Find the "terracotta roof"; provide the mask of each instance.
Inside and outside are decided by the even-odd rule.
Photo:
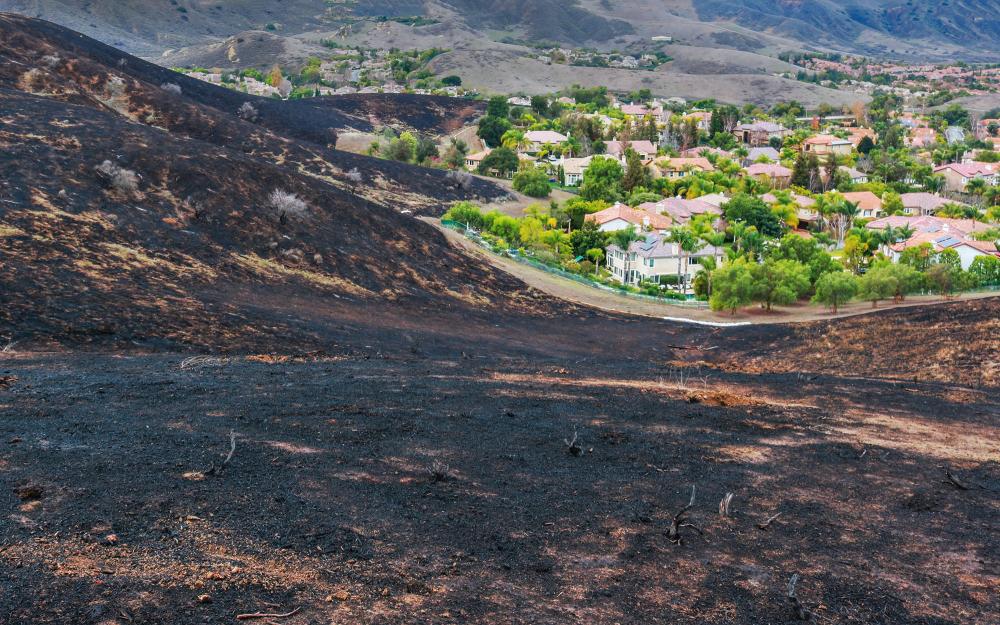
[[[656,154],[656,148],[649,140],[638,140],[629,142],[627,147],[631,147],[635,152],[646,154]],[[606,153],[610,155],[619,155],[624,153],[625,149],[619,141],[605,141]]]
[[[691,200],[679,198],[666,198],[657,202],[648,202],[638,206],[649,211],[668,215],[674,222],[684,222],[690,220],[693,216],[706,213],[710,214],[721,215],[723,211],[717,206],[697,199]]]
[[[623,114],[631,116],[642,116],[649,115],[658,116],[662,114],[662,108],[653,108],[646,105],[622,105],[620,110],[621,110]]]
[[[858,192],[849,192],[841,194],[847,201],[858,204],[858,210],[878,210],[882,208],[882,202],[880,198],[870,191],[860,191]]]
[[[904,208],[916,208],[924,212],[934,211],[945,204],[952,203],[962,204],[959,202],[953,202],[943,197],[933,194],[925,192],[918,192],[914,193],[905,193],[900,195]]]
[[[991,176],[996,174],[998,169],[997,164],[976,162],[969,162],[967,163],[951,163],[939,166],[934,168],[934,173],[950,169],[954,171],[964,178],[973,178],[977,176]]]
[[[874,220],[865,225],[870,229],[881,230],[887,227],[900,228],[906,225],[917,231],[936,233],[951,231],[960,233],[964,236],[990,229],[990,225],[977,220],[967,219],[957,219],[932,216],[913,216],[893,215]]]
[[[644,238],[630,243],[628,250],[643,258],[654,258],[677,257],[681,255],[679,244],[669,241],[665,235],[651,233]],[[711,245],[707,245],[693,253],[684,253],[690,257],[719,256],[720,250]],[[610,244],[607,249],[620,249],[616,244]]]
[[[683,171],[686,167],[690,167],[707,171],[715,171],[714,167],[708,159],[704,157],[694,157],[690,158],[666,158],[660,159],[657,163],[661,170],[668,171]]]
[[[584,220],[594,222],[600,225],[619,219],[640,227],[649,227],[655,229],[665,229],[670,227],[672,223],[670,217],[652,211],[644,210],[642,205],[636,209],[625,205],[617,203],[612,206],[601,211],[587,215]]]
[[[804,142],[805,144],[816,145],[843,145],[851,142],[832,135],[825,135],[821,134],[807,138]]]
[[[567,140],[566,136],[558,132],[547,130],[535,130],[525,132],[525,137],[528,141],[540,143],[561,143]]]
[[[744,169],[745,173],[750,176],[766,176],[772,178],[780,178],[791,177],[793,171],[781,165],[770,163],[754,163]]]

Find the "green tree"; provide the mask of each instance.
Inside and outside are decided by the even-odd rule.
[[[613,158],[604,157],[593,159],[590,164],[583,172],[583,181],[580,188],[580,197],[590,201],[597,200],[604,200],[610,202],[621,200],[621,184],[623,176],[622,165]]]
[[[506,97],[499,95],[493,96],[488,100],[486,116],[502,119],[507,119],[509,116],[510,108]]]
[[[595,274],[605,258],[605,251],[601,248],[592,248],[587,250],[586,250],[584,255],[595,265]]]
[[[538,198],[548,197],[551,190],[547,174],[541,169],[532,165],[528,165],[514,176],[513,181],[513,185],[516,190],[531,197]]]
[[[715,311],[728,310],[734,315],[737,308],[743,307],[751,303],[754,291],[754,282],[751,270],[751,264],[741,257],[724,265],[712,273],[712,293],[709,299],[710,308]]]
[[[930,243],[921,243],[921,244],[904,249],[900,254],[898,261],[901,264],[909,266],[919,272],[926,272],[933,260],[933,248]]]
[[[838,313],[838,307],[851,300],[857,294],[857,279],[853,274],[843,271],[831,271],[820,276],[815,285],[815,293],[812,299],[813,303],[821,303],[832,308],[834,314]]]
[[[501,176],[506,176],[518,169],[519,163],[517,156],[513,151],[507,148],[500,147],[495,149],[481,161],[477,171],[481,174],[488,175],[495,174]]]
[[[596,223],[592,221],[585,221],[581,228],[573,231],[570,235],[570,243],[576,256],[584,256],[592,249],[602,249],[606,247],[607,243],[607,234],[601,231]]]
[[[635,188],[648,186],[650,177],[648,171],[640,156],[633,149],[629,148],[625,151],[626,165],[621,184],[622,189],[626,193],[631,193]]]
[[[811,283],[815,285],[821,276],[827,273],[843,271],[843,266],[820,246],[816,239],[803,237],[793,233],[789,233],[782,238],[777,246],[771,249],[770,257],[776,260],[784,259],[797,261],[809,267]]]
[[[504,134],[512,128],[512,124],[506,118],[502,118],[491,116],[487,116],[480,119],[477,134],[488,146],[496,147],[501,145],[501,139]]]
[[[979,256],[973,259],[968,271],[975,278],[977,285],[984,286],[991,286],[1000,285],[1000,258],[993,256]]]
[[[870,137],[866,135],[861,140],[858,145],[857,149],[860,154],[867,155],[873,150],[875,146],[874,141]]]
[[[463,140],[452,137],[447,148],[443,156],[443,160],[447,167],[453,169],[457,169],[463,166],[465,162],[465,157],[468,152],[468,146]]]
[[[876,265],[868,270],[859,280],[859,296],[864,300],[872,302],[872,308],[877,307],[877,302],[894,296],[899,287],[898,280],[892,273],[888,265]]]
[[[752,290],[752,300],[762,303],[767,311],[771,311],[774,304],[785,305],[793,303],[808,292],[811,287],[808,267],[797,261],[791,260],[777,260],[769,259],[762,263],[751,266]]]
[[[480,230],[484,228],[485,222],[480,207],[469,201],[461,201],[456,203],[442,216],[442,220],[451,220],[465,225],[470,228]]]
[[[754,226],[759,233],[765,236],[776,237],[782,236],[785,231],[785,227],[781,219],[774,215],[766,203],[761,199],[745,193],[741,193],[721,205],[728,223],[742,222],[750,226]]]
[[[439,153],[437,143],[431,138],[424,136],[420,136],[417,141],[414,154],[415,162],[422,163],[438,157]]]
[[[403,132],[399,137],[391,141],[386,151],[386,156],[393,160],[405,162],[411,162],[414,158],[417,146],[417,139],[409,132]]]

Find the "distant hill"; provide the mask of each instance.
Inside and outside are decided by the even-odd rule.
[[[962,0],[958,2],[940,2],[936,0],[851,0],[847,2],[828,0],[781,1],[767,0],[695,0],[692,5],[700,19],[706,21],[732,21],[751,29],[771,31],[802,42],[829,46],[846,51],[900,53],[920,43],[930,47],[964,48],[963,52],[970,57],[1000,57],[1000,3],[996,0]],[[926,54],[934,54],[934,49],[925,49]]]
[[[0,9],[54,21],[136,54],[154,57],[165,50],[219,41],[247,30],[268,30],[282,37],[307,32],[330,32],[361,17],[427,16],[477,31],[485,40],[505,34],[529,41],[552,41],[606,48],[619,47],[623,42],[647,40],[653,32],[667,30],[678,40],[721,48],[751,49],[775,43],[779,46],[824,49],[889,56],[936,59],[961,58],[972,60],[1000,59],[1000,0],[848,0],[539,0],[363,0],[336,2],[325,0],[221,0],[212,3],[187,0],[0,0]]]

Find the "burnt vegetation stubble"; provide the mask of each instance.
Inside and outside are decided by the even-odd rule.
[[[231,621],[238,613],[291,614],[281,622],[742,623],[820,622],[953,624],[997,620],[997,436],[995,299],[798,326],[716,330],[610,315],[550,300],[451,248],[433,230],[384,206],[390,200],[433,210],[439,173],[329,151],[262,107],[255,123],[237,117],[238,101],[216,108],[197,99],[199,86],[177,79],[182,94],[164,88],[160,72],[43,23],[2,17],[5,41],[0,76],[1,253],[0,477],[7,522],[0,526],[0,612],[18,623]],[[363,176],[390,179],[379,194],[362,193],[344,173],[355,166]],[[282,222],[270,197],[277,189],[303,203]],[[137,187],[115,183],[115,167],[136,173]]]

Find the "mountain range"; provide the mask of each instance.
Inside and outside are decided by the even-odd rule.
[[[473,30],[486,38],[505,36],[608,48],[659,34],[714,47],[749,50],[814,49],[908,58],[987,60],[1000,59],[1000,2],[996,0],[854,0],[844,3],[827,0],[585,0],[578,2],[554,0],[361,0],[354,1],[288,0],[279,3],[262,0],[221,0],[213,3],[188,0],[0,0],[0,9],[54,21],[134,53],[153,56],[167,49],[215,41],[245,30],[272,29],[286,35],[335,30],[363,18],[421,16]]]

